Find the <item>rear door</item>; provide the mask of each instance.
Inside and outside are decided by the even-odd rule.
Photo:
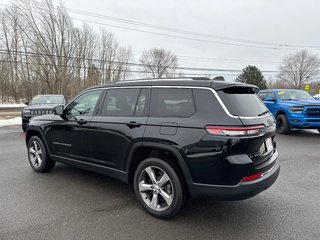
[[[200,138],[197,126],[200,125],[199,120],[195,117],[196,111],[193,93],[192,89],[181,87],[177,88],[173,87],[152,87],[151,99],[150,114],[145,134],[145,139],[151,142],[155,143],[172,145],[176,147],[180,147],[190,143],[190,139],[195,139]]]
[[[89,148],[91,161],[97,164],[120,170],[125,170],[125,163],[131,148],[135,143],[142,144],[141,140],[144,134],[149,112],[149,108],[150,88],[112,88],[108,89],[99,115],[94,116],[90,124],[90,128],[88,135]]]

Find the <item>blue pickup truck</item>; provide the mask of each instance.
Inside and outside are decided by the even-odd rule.
[[[267,90],[262,90],[257,94],[260,98],[265,104],[276,119],[277,125],[277,132],[284,134],[289,133],[291,128],[308,129],[316,129],[320,132],[320,102],[314,99],[311,95],[306,92],[302,90],[290,89],[265,89]]]

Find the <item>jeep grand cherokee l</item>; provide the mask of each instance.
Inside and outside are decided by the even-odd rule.
[[[65,97],[62,95],[46,94],[48,95],[38,95],[34,96],[30,103],[27,103],[28,106],[23,109],[21,114],[22,120],[22,130],[25,131],[28,125],[30,118],[34,116],[42,115],[47,114],[51,114],[54,107],[58,105],[64,105],[66,102]]]
[[[64,108],[60,105],[54,109],[54,114],[32,118],[26,133],[29,163],[36,172],[45,172],[51,170],[57,161],[110,176],[133,185],[137,199],[150,214],[160,218],[168,218],[177,214],[184,204],[187,197],[202,197],[220,200],[237,200],[249,198],[270,187],[278,177],[279,172],[278,155],[274,138],[276,126],[273,117],[255,93],[257,89],[252,85],[200,79],[171,79],[159,80],[129,81],[93,87],[84,91]]]

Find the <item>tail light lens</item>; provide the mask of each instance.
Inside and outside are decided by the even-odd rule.
[[[259,172],[259,173],[254,174],[246,177],[241,180],[240,182],[248,182],[256,180],[262,177],[263,175],[263,174]]]
[[[236,127],[232,127],[214,126],[206,126],[206,129],[208,133],[213,135],[228,136],[253,136],[261,134],[264,128],[264,125],[255,125],[257,126]]]

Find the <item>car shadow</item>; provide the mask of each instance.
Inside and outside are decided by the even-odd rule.
[[[175,218],[168,220],[160,220],[153,217],[145,212],[136,199],[133,189],[132,184],[127,184],[109,177],[80,169],[62,164],[59,164],[48,174],[56,176],[54,181],[64,181],[73,182],[70,191],[82,191],[86,194],[88,198],[93,199],[90,211],[94,213],[105,214],[116,211],[122,211],[128,208],[134,213],[136,218],[146,218],[151,221],[166,221],[189,225],[194,223],[195,228],[200,223],[207,227],[211,227],[215,224],[215,227],[222,226],[226,224],[237,224],[237,228],[243,225],[254,224],[258,215],[262,214],[269,215],[266,205],[270,204],[268,198],[261,201],[261,197],[257,197],[246,200],[238,201],[221,201],[194,199],[188,199],[185,207]],[[69,192],[69,189],[64,190]]]

